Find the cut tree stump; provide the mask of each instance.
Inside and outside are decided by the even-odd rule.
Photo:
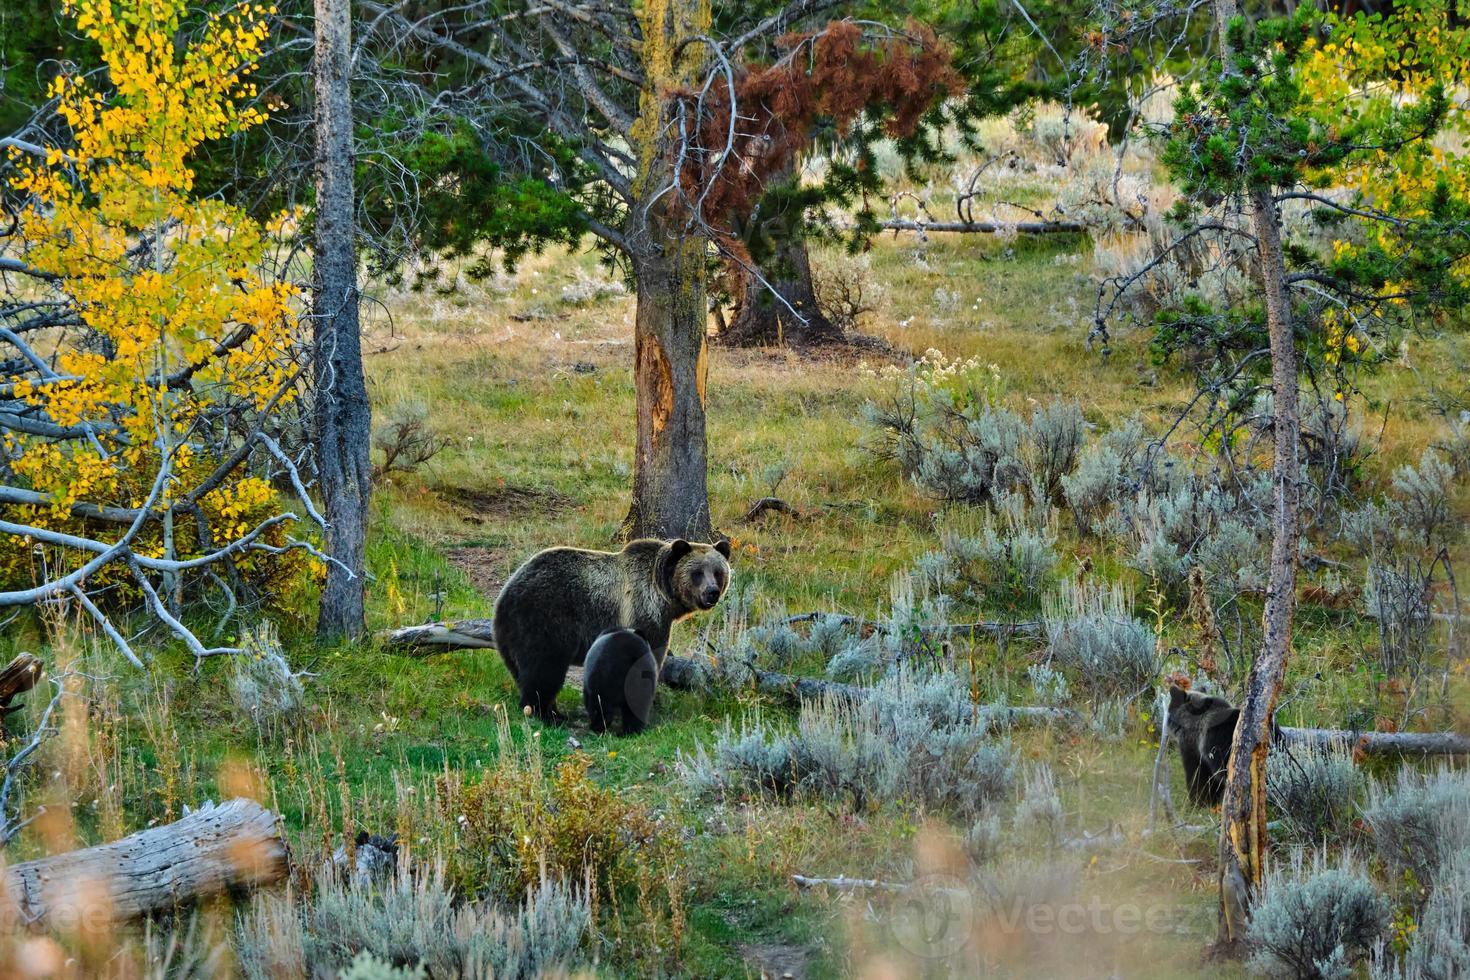
[[[275,815],[253,800],[238,798],[216,805],[208,804],[173,823],[142,831],[114,842],[12,866],[0,872],[0,929],[19,927],[101,932],[114,923],[129,921],[231,890],[259,887],[283,879],[288,871],[288,849]]]

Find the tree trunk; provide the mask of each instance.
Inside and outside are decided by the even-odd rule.
[[[637,299],[635,327],[635,375],[637,410],[633,501],[624,527],[628,537],[680,537],[704,542],[712,535],[708,498],[706,445],[707,319],[703,239],[679,237],[679,231],[650,221],[663,231],[663,250],[634,259]]]
[[[751,271],[737,266],[731,271],[737,282],[735,311],[728,328],[719,336],[722,342],[732,346],[812,346],[841,342],[844,332],[823,314],[816,299],[806,241],[798,236],[783,241],[778,247],[773,261],[758,270],[766,282],[761,282]]]
[[[635,378],[637,410],[633,498],[622,529],[626,537],[674,537],[707,540],[711,535],[706,468],[705,398],[707,375],[706,239],[689,223],[678,189],[670,140],[678,129],[671,117],[668,91],[697,84],[708,57],[700,38],[708,36],[712,19],[709,0],[646,0],[638,14],[643,36],[640,54],[645,80],[640,96],[639,114],[628,135],[639,164],[633,187],[635,201],[624,230],[625,249],[632,262],[637,295],[635,331]]]
[[[730,271],[735,297],[735,312],[729,325],[720,335],[721,342],[734,346],[808,346],[841,341],[843,332],[824,315],[817,303],[806,240],[802,238],[798,214],[763,215],[765,208],[782,195],[767,195],[751,220],[766,226],[768,236],[776,242],[775,251],[759,267],[748,267],[731,262]],[[770,186],[788,184],[798,179],[795,158],[784,171],[771,179]]]
[[[53,928],[99,935],[116,923],[171,910],[176,906],[230,890],[258,886],[282,879],[288,871],[288,851],[274,815],[253,800],[235,799],[216,806],[207,805],[172,824],[145,830],[114,842],[16,865],[0,873],[0,931],[18,925],[34,929]]]
[[[1258,243],[1272,366],[1274,457],[1272,474],[1274,494],[1270,563],[1263,617],[1263,646],[1251,668],[1229,759],[1222,809],[1220,848],[1220,947],[1225,951],[1239,951],[1263,875],[1266,844],[1266,763],[1272,718],[1283,683],[1292,637],[1299,540],[1299,439],[1298,372],[1291,312],[1286,294],[1284,261],[1279,224],[1270,188],[1258,188],[1250,192],[1251,219]]]
[[[313,301],[316,450],[319,479],[327,524],[326,553],[335,560],[328,563],[318,619],[318,639],[356,638],[365,630],[364,549],[370,490],[370,414],[360,348],[352,132],[350,0],[315,0],[316,28],[315,73],[316,199]]]

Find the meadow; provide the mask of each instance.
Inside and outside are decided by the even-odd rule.
[[[521,719],[511,678],[493,650],[409,652],[376,639],[327,649],[311,644],[312,604],[288,594],[241,619],[256,662],[283,655],[301,688],[279,712],[240,698],[249,665],[166,650],[147,673],[130,669],[69,611],[7,626],[0,654],[45,645],[75,687],[26,800],[51,806],[6,852],[11,862],[171,819],[203,800],[252,794],[281,814],[293,847],[297,899],[325,889],[317,869],[359,831],[398,837],[401,858],[478,885],[579,865],[548,854],[572,840],[599,840],[595,874],[607,873],[575,966],[602,975],[865,977],[961,975],[1181,977],[1245,975],[1245,966],[1201,961],[1215,930],[1217,819],[1188,802],[1179,765],[1171,766],[1176,823],[1157,813],[1158,699],[1167,675],[1208,682],[1208,646],[1188,593],[1145,571],[1118,538],[1085,531],[1070,507],[947,501],[894,460],[870,408],[902,395],[919,359],[948,367],[950,382],[1027,418],[1052,405],[1076,405],[1090,445],[1137,422],[1151,436],[1165,431],[1196,392],[1186,368],[1153,358],[1146,329],[1115,329],[1107,353],[1087,341],[1100,279],[1135,260],[1146,233],[1092,235],[882,235],[856,258],[829,244],[813,249],[816,267],[861,278],[873,303],[854,328],[882,343],[832,349],[712,349],[707,391],[713,524],[732,539],[734,586],[719,609],[676,626],[671,653],[713,663],[705,690],[660,690],[651,731],[633,738],[591,734],[575,690],[562,694],[566,728]],[[364,314],[365,357],[375,417],[386,446],[396,424],[434,440],[428,461],[380,473],[371,510],[369,616],[375,633],[422,622],[489,616],[500,584],[529,555],[552,544],[615,549],[632,470],[632,295],[596,255],[555,250],[525,258],[513,271],[419,291],[379,284]],[[1074,720],[990,726],[984,737],[1006,753],[994,792],[941,805],[899,779],[893,798],[844,788],[774,792],[735,779],[712,747],[799,729],[817,738],[833,712],[757,691],[730,661],[745,657],[794,675],[836,676],[814,624],[779,630],[787,616],[829,612],[868,621],[1028,623],[1056,616],[1055,598],[1073,583],[1116,585],[1156,658],[1145,691],[1121,695],[1054,658],[1046,630],[963,634],[898,652],[958,678],[974,706],[1055,704]],[[1452,543],[1409,680],[1381,669],[1382,631],[1362,600],[1363,566],[1337,534],[1337,511],[1394,490],[1395,473],[1456,436],[1446,399],[1463,392],[1467,345],[1457,323],[1422,323],[1404,334],[1402,348],[1362,377],[1348,407],[1361,436],[1350,492],[1321,517],[1308,549],[1323,559],[1306,579],[1281,724],[1346,729],[1468,730],[1470,686],[1452,583],[1470,581],[1470,564]],[[230,948],[265,947],[270,897],[213,903],[153,932],[66,947],[87,969],[129,975],[122,963],[140,950]],[[955,540],[983,540],[990,529],[1007,542],[1039,534],[1054,557],[1013,579],[953,573],[945,603],[921,570]],[[1349,820],[1320,845],[1374,864],[1396,916],[1386,942],[1408,948],[1419,894],[1376,854],[1360,813],[1377,797],[1357,783]],[[1056,180],[1032,157],[991,191],[991,198],[1050,208]],[[1260,598],[1243,585],[1223,630],[1250,644]],[[1211,449],[1185,424],[1167,447],[1183,466],[1208,467]],[[568,826],[571,816],[646,828],[636,840]],[[551,834],[522,854],[506,854],[503,830],[513,825]],[[1445,496],[1449,529],[1470,515],[1460,472]],[[1390,783],[1398,761],[1371,757],[1354,770]],[[880,655],[864,669],[907,707]],[[746,518],[754,501],[770,495],[795,510]],[[1278,865],[1317,838],[1283,835]],[[799,886],[792,876],[872,882]],[[187,975],[156,960],[147,975]],[[931,207],[949,206],[942,177]]]

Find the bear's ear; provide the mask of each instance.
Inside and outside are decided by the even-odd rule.
[[[724,538],[716,542],[714,546],[715,550],[723,556],[728,561],[731,556],[731,546],[728,538]]]
[[[1177,685],[1171,685],[1170,690],[1170,701],[1169,706],[1171,713],[1177,710],[1188,701],[1188,694],[1184,689]]]
[[[691,543],[684,539],[680,538],[671,541],[668,546],[670,550],[669,561],[671,565],[692,551],[692,547]]]

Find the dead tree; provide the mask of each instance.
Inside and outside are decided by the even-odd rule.
[[[332,559],[320,599],[318,639],[355,638],[365,629],[364,552],[371,484],[371,420],[361,350],[354,186],[353,117],[350,80],[352,27],[349,0],[316,0],[315,95],[316,195],[312,306],[314,387],[314,442],[326,523],[326,551]]]

